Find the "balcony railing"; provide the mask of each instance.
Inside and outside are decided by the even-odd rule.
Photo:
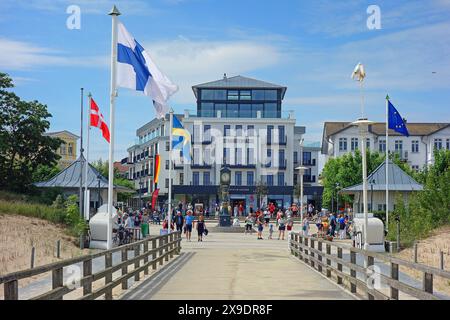
[[[212,165],[211,164],[201,163],[203,164],[196,163],[192,163],[191,165],[191,169],[211,169],[212,167]]]

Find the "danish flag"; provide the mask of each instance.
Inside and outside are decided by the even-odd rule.
[[[103,116],[99,110],[99,108],[93,99],[91,97],[90,110],[90,126],[91,126],[99,128],[102,132],[103,137],[108,141],[108,144],[110,141],[110,132],[108,126],[105,121]]]

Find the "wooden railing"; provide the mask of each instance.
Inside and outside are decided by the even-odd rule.
[[[290,247],[291,253],[320,273],[335,281],[345,289],[349,289],[351,293],[366,299],[372,300],[379,299],[385,300],[392,299],[396,300],[404,298],[409,299],[413,298],[424,300],[447,299],[442,295],[437,295],[433,290],[433,278],[440,277],[450,282],[450,272],[440,269],[396,258],[390,255],[362,250],[340,243],[331,242],[320,238],[306,237],[298,233],[290,233]],[[410,284],[416,281],[412,274],[422,274],[421,288]],[[411,276],[407,273],[400,273],[400,267],[404,271],[411,270]],[[363,263],[357,263],[357,257],[363,259]],[[383,274],[381,266],[387,269]]]
[[[77,299],[84,300],[96,299],[102,296],[107,300],[113,299],[112,290],[121,284],[123,290],[128,290],[128,280],[133,277],[135,281],[139,281],[142,271],[144,276],[149,274],[149,268],[156,270],[158,265],[161,266],[175,255],[180,254],[181,246],[181,232],[176,232],[168,234],[149,238],[133,243],[90,255],[82,256],[29,269],[0,276],[0,282],[4,287],[4,300],[19,300],[19,281],[25,279],[42,275],[51,271],[52,277],[52,290],[51,290],[31,299],[36,300],[62,300],[65,295],[82,287],[82,295]],[[63,269],[77,264],[82,264],[82,274],[77,281],[78,285],[64,284],[64,276]],[[93,274],[93,259],[104,258],[104,268]],[[120,254],[120,263],[113,265],[113,254]],[[104,278],[104,281],[99,287],[93,289],[93,283]],[[121,272],[120,276],[113,280],[113,273]],[[134,253],[133,257],[129,257],[130,250]],[[128,266],[135,266],[130,272]]]

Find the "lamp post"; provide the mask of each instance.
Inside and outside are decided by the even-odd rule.
[[[295,169],[299,171],[300,179],[300,206],[301,224],[303,221],[303,196],[304,192],[303,187],[303,178],[305,171],[309,168],[302,166],[300,166]]]
[[[369,125],[375,123],[365,118],[362,118],[353,123],[353,124],[358,126],[360,130],[361,142],[362,163],[363,187],[363,204],[364,210],[363,208],[364,218],[364,250],[369,250],[368,235],[367,233],[368,229],[368,213],[367,190],[367,169],[366,138]]]

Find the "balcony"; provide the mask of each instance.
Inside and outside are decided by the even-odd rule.
[[[205,164],[207,163],[200,164],[192,163],[191,165],[191,169],[211,169],[212,167],[212,165],[210,164]]]
[[[316,159],[310,159],[306,161],[304,159],[303,164],[305,166],[316,166]]]
[[[256,165],[254,164],[231,164],[230,163],[229,168],[234,169],[255,169],[256,167]]]

